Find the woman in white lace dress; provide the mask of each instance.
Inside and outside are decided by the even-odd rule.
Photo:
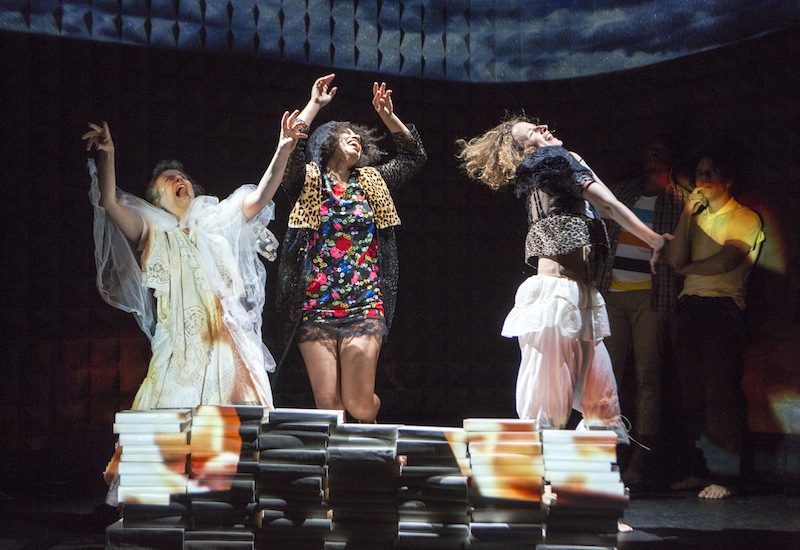
[[[136,394],[132,409],[192,407],[202,404],[247,404],[274,408],[268,373],[276,364],[261,338],[261,322],[266,280],[265,269],[257,253],[274,260],[276,240],[266,228],[274,213],[272,198],[283,175],[288,157],[301,135],[295,113],[283,115],[280,138],[273,159],[257,185],[244,185],[220,202],[216,197],[196,195],[196,187],[177,161],[161,162],[155,169],[144,201],[117,188],[114,144],[107,124],[89,124],[91,130],[83,135],[88,150],[98,151],[98,166],[90,159],[92,186],[90,196],[95,209],[94,230],[98,288],[103,298],[113,306],[133,314],[151,341],[153,353],[146,378]]]

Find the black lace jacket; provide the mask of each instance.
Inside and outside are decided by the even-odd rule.
[[[604,257],[608,250],[608,238],[605,225],[594,207],[583,198],[583,190],[595,180],[592,171],[581,163],[567,150],[560,146],[541,147],[526,157],[516,170],[516,195],[528,197],[526,204],[530,226],[526,241],[525,259],[528,264],[535,267],[537,257],[565,255],[589,244],[597,257]]]
[[[308,245],[314,229],[289,227],[280,250],[276,303],[276,313],[280,357],[285,357],[287,348],[291,345],[300,315],[308,282],[308,273],[302,267],[307,264]],[[409,124],[410,136],[402,132],[391,134],[397,151],[395,157],[385,163],[374,166],[385,180],[390,192],[394,192],[417,172],[427,159],[421,140],[414,126]],[[383,229],[376,229],[378,242],[378,261],[381,277],[381,285],[386,323],[390,328],[396,303],[398,284],[398,261],[394,225]],[[298,143],[290,158],[282,185],[293,205],[298,199],[305,181],[306,139],[301,139]],[[309,128],[305,127],[301,131],[308,133]]]

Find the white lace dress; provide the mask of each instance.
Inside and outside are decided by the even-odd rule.
[[[100,207],[96,171],[90,162],[90,172],[93,178],[91,197],[95,210],[94,232],[98,273],[97,284],[103,298],[114,307],[133,313],[151,342],[153,352],[147,375],[136,395],[132,408],[193,407],[202,404],[254,404],[273,409],[273,399],[267,371],[275,370],[275,362],[262,340],[261,329],[267,271],[257,254],[267,235],[266,224],[273,218],[274,205],[269,205],[248,222],[242,214],[241,203],[254,186],[242,186],[223,202],[208,196],[197,197],[181,220],[133,195],[119,192],[119,199],[140,214],[146,221],[140,260],[126,238]]]

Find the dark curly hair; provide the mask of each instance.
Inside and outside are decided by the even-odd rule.
[[[361,142],[361,147],[362,151],[355,167],[370,166],[378,163],[382,155],[382,151],[377,144],[383,137],[373,128],[360,124],[343,121],[339,122],[338,121],[329,125],[327,129],[328,134],[322,142],[319,149],[320,161],[320,167],[324,168],[339,146],[339,136],[349,129],[359,135]]]
[[[157,178],[167,170],[178,170],[185,176],[192,185],[196,197],[205,193],[203,187],[196,182],[194,178],[187,174],[182,163],[179,160],[167,159],[158,162],[152,171],[151,179],[146,188],[145,193],[145,199],[152,204],[158,205],[159,194],[155,184]]]

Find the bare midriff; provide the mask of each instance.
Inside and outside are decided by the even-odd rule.
[[[589,247],[585,246],[569,254],[545,257],[546,256],[539,257],[537,273],[543,275],[570,279],[587,284],[593,284],[589,259]]]

